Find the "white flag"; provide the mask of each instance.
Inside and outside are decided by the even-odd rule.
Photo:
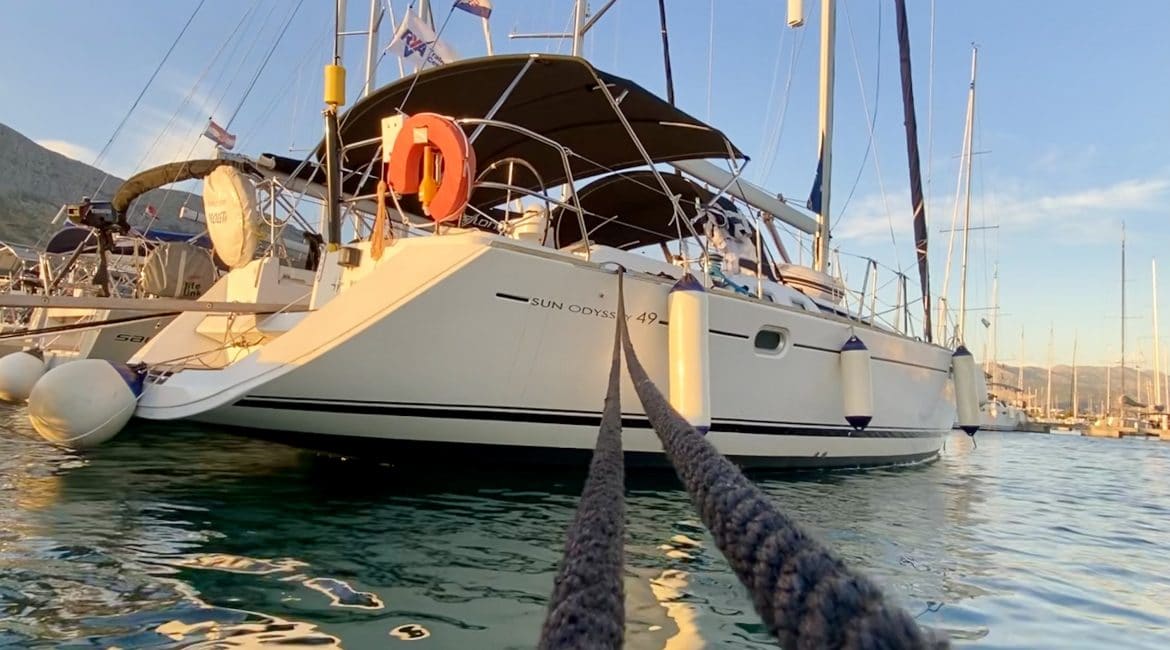
[[[416,70],[428,66],[438,66],[455,60],[459,57],[452,48],[438,39],[432,28],[413,12],[408,11],[399,27],[389,48],[406,61],[415,65]]]

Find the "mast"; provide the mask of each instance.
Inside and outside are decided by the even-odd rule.
[[[574,26],[572,46],[572,56],[582,56],[586,28],[584,28],[587,20],[587,5],[585,0],[576,0],[574,4]]]
[[[1021,325],[1020,332],[1017,383],[1017,392],[1022,401],[1026,401],[1024,389],[1024,329]]]
[[[1161,375],[1162,369],[1159,337],[1157,281],[1156,260],[1151,259],[1152,277],[1153,313],[1154,359],[1155,364],[1154,383],[1154,399],[1152,405],[1157,407],[1157,403],[1162,400],[1161,379]]]
[[[340,247],[341,237],[341,205],[340,143],[338,131],[338,108],[345,103],[345,70],[341,64],[341,41],[345,28],[345,0],[335,0],[335,23],[332,64],[325,66],[324,82],[325,120],[325,158],[327,195],[325,204],[326,240],[328,250],[336,250]]]
[[[1052,411],[1052,396],[1051,392],[1053,357],[1053,327],[1050,323],[1050,338],[1048,348],[1048,363],[1047,374],[1046,397],[1046,419],[1051,419]]]
[[[908,25],[906,15],[905,0],[895,0],[903,98],[903,106],[909,168],[914,233],[923,309],[923,334],[927,342],[931,342],[933,335],[928,258],[928,240],[927,221],[917,134],[917,125],[913,89]]]
[[[965,130],[966,162],[965,193],[965,209],[961,263],[960,294],[960,314],[958,324],[958,341],[965,341],[967,290],[967,278],[971,200],[972,152],[973,128],[975,104],[977,61],[978,47],[972,43],[971,76],[968,97],[967,116]]]
[[[992,318],[988,335],[989,342],[988,347],[988,371],[991,375],[992,382],[995,383],[996,379],[996,362],[998,351],[997,339],[998,331],[998,265],[996,264],[993,273],[992,296]]]
[[[1103,410],[1103,415],[1109,415],[1112,411],[1112,376],[1111,371],[1112,363],[1112,359],[1107,359],[1106,372],[1106,396],[1105,407]]]
[[[665,4],[665,0],[658,0],[661,36],[663,48],[663,55],[667,96],[668,101],[673,107],[675,104],[675,98],[669,44],[669,39],[666,16]]]
[[[381,8],[379,0],[371,0],[368,24],[365,69],[365,80],[362,93],[363,97],[368,96],[376,87],[376,77],[378,46],[378,33],[382,15]]]
[[[813,268],[821,273],[827,272],[830,246],[830,211],[833,113],[835,70],[835,0],[822,0],[819,103],[819,159],[813,195],[809,205],[818,213],[818,226],[814,241],[814,251]]]
[[[1122,418],[1124,422],[1124,410],[1126,390],[1126,294],[1125,235],[1125,224],[1123,221],[1122,226],[1121,259],[1121,379],[1120,404],[1119,408]]]
[[[1076,363],[1078,337],[1076,332],[1074,332],[1074,340],[1072,360],[1072,396],[1071,415],[1074,420],[1078,417],[1079,406],[1078,385],[1078,378],[1077,361]]]

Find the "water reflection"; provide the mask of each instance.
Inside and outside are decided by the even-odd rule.
[[[531,647],[538,633],[564,537],[581,486],[582,472],[541,473],[478,471],[404,473],[384,466],[343,460],[208,430],[143,425],[87,457],[56,450],[30,437],[17,413],[0,440],[0,611],[0,646],[255,647],[270,644],[358,648],[379,647],[416,638],[429,647]],[[1131,647],[1161,647],[1170,591],[1159,549],[1170,541],[1162,526],[1170,499],[1166,482],[1170,445],[1015,434],[981,435],[977,450],[964,436],[950,439],[940,463],[891,470],[756,477],[769,496],[856,566],[864,568],[923,622],[949,631],[961,645],[1096,647],[1124,642]],[[632,648],[775,647],[671,474],[634,475],[629,480],[627,551],[627,646]]]

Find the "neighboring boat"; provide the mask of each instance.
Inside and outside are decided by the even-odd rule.
[[[1002,370],[997,361],[999,320],[998,285],[998,267],[993,275],[992,306],[992,316],[989,325],[989,353],[986,367],[983,371],[987,381],[986,403],[980,409],[981,419],[980,429],[998,431],[1029,431],[1033,430],[1021,398],[1017,398],[1016,403],[1012,403],[1000,392],[1009,392],[1020,393],[1020,387],[1007,385],[1002,376]]]
[[[263,176],[250,164],[223,159],[162,166],[140,173],[125,182],[111,203],[87,201],[62,208],[70,213],[71,223],[51,236],[42,250],[5,248],[0,254],[9,291],[0,300],[11,304],[17,295],[37,299],[22,301],[42,306],[4,310],[8,317],[0,343],[8,343],[10,354],[0,358],[0,399],[18,402],[26,400],[42,374],[60,364],[79,359],[100,359],[121,363],[127,360],[191,302],[201,296],[218,280],[223,261],[212,253],[212,238],[205,233],[196,234],[147,229],[141,233],[112,215],[124,215],[133,201],[147,191],[179,181],[205,177],[216,170],[234,165],[250,170],[257,179]],[[259,249],[262,255],[283,255],[293,264],[304,261],[293,242],[285,242],[274,226],[266,246]],[[257,249],[258,239],[249,227],[246,235],[227,232],[228,243],[243,242],[248,261]],[[168,310],[156,309],[157,299],[173,299]],[[213,226],[221,240],[230,224]]]
[[[822,83],[821,214],[814,220],[738,177],[743,154],[720,132],[625,79],[570,56],[523,54],[463,60],[422,71],[370,94],[350,108],[338,130],[339,95],[327,92],[326,138],[318,150],[325,174],[288,159],[265,157],[274,168],[324,200],[326,251],[314,273],[265,257],[229,271],[200,300],[287,304],[285,314],[235,316],[182,313],[130,360],[146,374],[135,415],[154,420],[186,419],[262,430],[278,439],[410,462],[447,463],[455,460],[553,463],[586,459],[594,446],[614,338],[618,272],[623,273],[630,337],[652,379],[675,395],[682,386],[701,386],[703,408],[688,415],[724,454],[747,466],[838,468],[934,459],[955,416],[951,350],[847,311],[839,281],[827,273],[832,83]],[[761,242],[761,228],[744,204],[818,236],[813,268],[785,267]],[[661,446],[635,402],[627,402],[623,444],[631,463],[661,463]],[[76,438],[86,430],[62,431],[66,400],[56,396],[30,409],[34,426],[49,438]],[[694,323],[704,323],[697,345],[672,353],[667,337]],[[708,288],[696,311],[675,310],[672,291],[699,291],[695,278]],[[340,237],[342,214],[355,215],[358,236],[346,243]],[[510,209],[517,197],[531,197],[522,210]],[[709,261],[716,252],[724,260],[717,273]],[[832,80],[831,55],[821,74]],[[671,163],[679,174],[657,171]],[[635,394],[627,377],[622,392]]]
[[[1121,236],[1121,268],[1120,301],[1121,324],[1120,329],[1121,352],[1120,393],[1117,399],[1116,412],[1113,404],[1106,402],[1105,413],[1088,427],[1088,435],[1096,437],[1118,438],[1132,436],[1146,436],[1141,417],[1135,416],[1129,409],[1133,407],[1145,407],[1127,394],[1126,357],[1126,344],[1127,340],[1126,319],[1126,239],[1125,225],[1123,221]]]
[[[5,327],[0,338],[7,354],[0,358],[0,399],[17,402],[25,400],[42,373],[61,363],[80,358],[98,358],[123,363],[176,315],[134,309],[98,308],[83,303],[87,297],[127,298],[158,293],[166,283],[184,282],[185,298],[194,299],[211,286],[218,277],[209,247],[192,243],[196,236],[165,232],[139,233],[131,230],[118,236],[86,225],[70,225],[56,232],[41,250],[27,249],[20,282],[10,282],[0,300],[13,304],[11,298],[24,297],[30,306],[21,308],[5,307]],[[50,298],[81,299],[82,304],[64,305],[51,303]]]

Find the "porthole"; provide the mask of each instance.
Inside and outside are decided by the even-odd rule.
[[[787,343],[787,333],[784,329],[769,327],[763,327],[757,333],[754,338],[754,347],[758,353],[770,355],[779,355],[786,349]]]

